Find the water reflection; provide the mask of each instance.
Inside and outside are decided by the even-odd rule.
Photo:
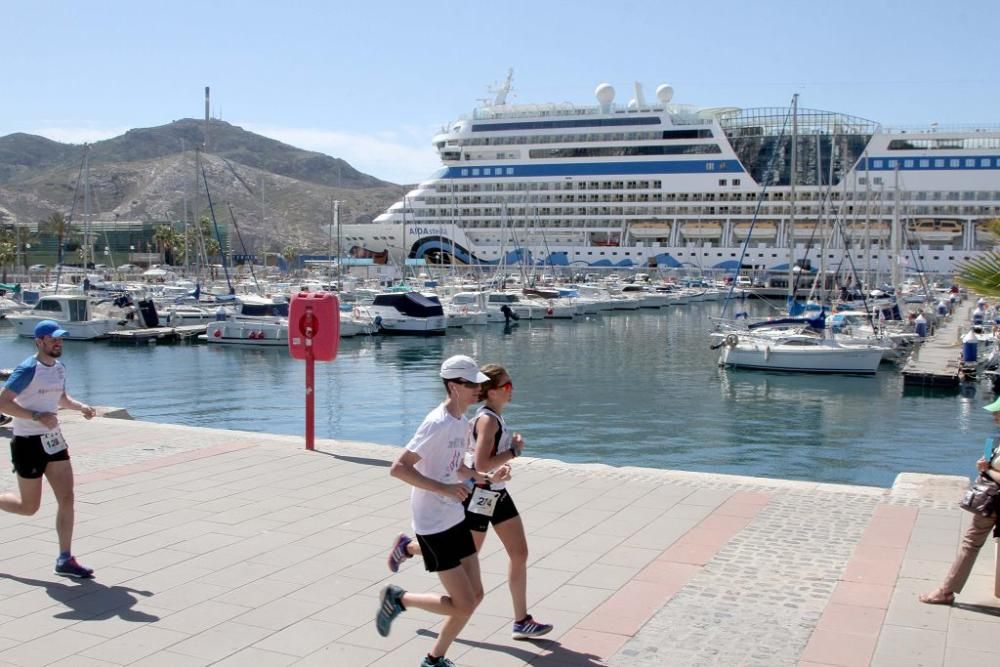
[[[572,321],[535,320],[450,330],[445,338],[358,338],[343,340],[334,363],[316,364],[317,436],[403,445],[444,392],[436,371],[444,357],[465,353],[481,361],[506,365],[515,382],[513,401],[505,413],[512,427],[524,433],[530,453],[563,460],[888,485],[901,470],[967,474],[991,425],[980,407],[993,397],[983,384],[977,396],[904,395],[900,374],[882,370],[874,378],[795,375],[720,369],[706,334],[721,306],[707,303],[654,311],[619,311]],[[139,419],[299,435],[304,431],[304,363],[290,359],[284,349],[248,349],[198,345],[122,347],[69,341],[65,350],[70,392],[96,404],[126,407]],[[0,366],[12,367],[35,350],[30,340],[14,338],[12,330],[0,328]],[[745,305],[752,315],[768,314],[770,306],[760,301]]]

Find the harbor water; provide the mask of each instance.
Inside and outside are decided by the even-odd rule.
[[[316,436],[403,446],[444,392],[436,372],[443,358],[458,353],[506,365],[514,381],[513,401],[505,413],[509,425],[526,437],[526,454],[571,462],[715,472],[889,487],[900,471],[969,475],[993,424],[981,407],[993,398],[986,383],[958,396],[904,395],[900,373],[885,365],[875,377],[801,375],[720,369],[706,333],[723,306],[717,303],[701,303],[661,310],[619,311],[569,321],[547,320],[449,330],[445,338],[359,338],[342,340],[336,362],[316,365]],[[63,359],[69,370],[69,392],[92,404],[123,407],[139,420],[282,434],[304,434],[304,363],[290,359],[286,349],[250,349],[200,344],[117,346],[108,343],[66,341]],[[16,337],[11,327],[0,320],[0,367],[12,367],[34,351],[33,341]],[[761,300],[739,305],[752,314],[773,314],[773,306]]]

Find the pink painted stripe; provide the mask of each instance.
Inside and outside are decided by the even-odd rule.
[[[639,629],[701,570],[731,538],[744,529],[750,522],[769,502],[770,495],[762,493],[738,492],[661,553],[656,559],[560,638],[560,646],[565,650],[608,658],[620,649]],[[549,661],[558,656],[543,654],[539,664],[553,664]]]
[[[122,477],[133,474],[166,467],[190,461],[197,460],[244,449],[255,446],[253,444],[232,442],[201,449],[187,451],[161,457],[138,463],[128,464],[104,470],[81,474],[76,476],[77,484]]]
[[[871,662],[892,592],[897,581],[906,547],[912,534],[918,512],[916,508],[878,505],[863,534],[809,641],[800,658],[802,666],[815,663],[843,667],[867,667]]]

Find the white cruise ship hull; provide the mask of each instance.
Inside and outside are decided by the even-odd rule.
[[[589,269],[622,269],[736,272],[743,269],[787,274],[790,262],[851,267],[885,279],[892,272],[952,273],[957,264],[993,247],[995,240],[985,232],[991,220],[1000,216],[1000,130],[891,132],[872,121],[839,113],[801,110],[798,171],[791,173],[788,109],[700,109],[662,101],[625,107],[605,102],[595,107],[568,105],[509,106],[497,102],[451,124],[433,139],[444,167],[371,223],[341,226],[343,251],[377,262],[423,260],[428,264]]]

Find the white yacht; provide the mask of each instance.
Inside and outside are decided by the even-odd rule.
[[[1000,212],[1000,127],[954,130],[943,127],[893,130],[867,119],[838,112],[798,108],[794,152],[791,108],[700,107],[675,103],[671,86],[661,85],[649,101],[638,84],[628,105],[616,104],[614,87],[604,83],[596,88],[596,104],[507,104],[511,75],[490,102],[444,127],[433,139],[443,167],[370,223],[343,225],[340,233],[352,255],[380,261],[424,260],[431,264],[518,265],[611,268],[678,268],[735,272],[748,266],[760,273],[788,274],[790,258],[835,266],[848,260],[860,269],[888,273],[891,265],[933,273],[951,273],[955,265],[998,242],[985,228]]]
[[[69,340],[93,340],[105,338],[113,331],[143,326],[139,310],[130,304],[117,305],[110,300],[96,301],[83,294],[56,294],[42,296],[32,309],[8,316],[7,319],[13,324],[18,335],[24,337],[33,337],[35,325],[40,321],[48,319],[57,321],[67,333],[64,337]]]

